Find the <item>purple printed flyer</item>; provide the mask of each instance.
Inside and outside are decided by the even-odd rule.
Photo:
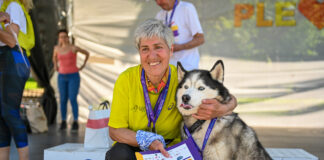
[[[172,158],[167,158],[162,155],[159,151],[150,151],[140,152],[136,152],[136,156],[137,160],[202,160],[202,158],[199,152],[195,146],[194,141],[193,143],[192,139],[188,139],[172,146],[167,148],[166,150],[167,150],[171,157]]]

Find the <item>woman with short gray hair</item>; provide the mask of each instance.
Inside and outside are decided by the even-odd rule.
[[[165,41],[169,48],[171,48],[174,41],[173,34],[169,27],[165,26],[161,21],[154,19],[150,19],[146,21],[136,29],[135,34],[135,41],[137,49],[139,50],[140,40],[142,38],[151,38],[155,36],[160,38],[161,39],[165,40]]]
[[[180,131],[180,124],[183,118],[177,110],[175,97],[178,83],[177,74],[177,70],[175,66],[169,64],[169,60],[173,53],[173,38],[171,30],[158,20],[150,19],[140,25],[135,32],[135,43],[140,55],[140,60],[141,64],[130,68],[120,74],[114,86],[113,97],[109,124],[109,133],[111,138],[116,142],[112,148],[106,153],[106,159],[111,160],[136,160],[135,152],[151,150],[158,150],[166,157],[170,156],[164,148],[181,142]],[[205,105],[205,111],[209,113],[204,118],[201,114],[196,116],[206,119],[217,117],[232,111],[236,106],[236,99],[234,98],[229,104],[221,104],[214,100],[208,104],[202,104],[201,106]]]

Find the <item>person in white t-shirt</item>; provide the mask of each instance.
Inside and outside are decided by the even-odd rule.
[[[25,10],[28,15],[28,11],[32,6],[32,0],[0,0],[0,77],[0,160],[9,160],[10,146],[11,139],[14,139],[19,155],[19,160],[29,160],[28,138],[25,124],[22,120],[19,113],[22,96],[26,80],[28,79],[30,71],[30,65],[26,55],[26,51],[19,48],[17,41],[26,43],[34,40],[23,37],[27,32],[27,21],[25,14]]]
[[[188,70],[198,69],[199,65],[199,56],[198,47],[204,43],[204,36],[197,12],[193,4],[188,2],[177,0],[156,0],[157,5],[158,5],[163,9],[158,12],[155,18],[162,21],[166,25],[170,27],[173,32],[174,37],[175,41],[174,48],[174,53],[170,60],[170,64],[172,64],[176,66],[178,61],[182,64],[185,69]]]

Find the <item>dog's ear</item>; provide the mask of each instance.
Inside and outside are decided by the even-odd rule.
[[[177,63],[177,68],[178,78],[178,82],[180,82],[183,78],[186,72],[187,72],[183,67],[179,61]]]
[[[224,66],[222,60],[218,60],[214,65],[212,69],[211,68],[210,72],[212,79],[219,81],[221,83],[223,83],[224,79]]]

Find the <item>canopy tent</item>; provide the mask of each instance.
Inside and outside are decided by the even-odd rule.
[[[304,16],[298,7],[302,1],[294,0],[277,1],[267,0],[258,2],[251,0],[187,0],[196,6],[204,32],[206,41],[199,49],[201,57],[200,68],[209,69],[217,59],[223,59],[225,64],[225,83],[233,94],[239,97],[250,97],[267,98],[282,97],[299,93],[317,88],[324,88],[324,74],[323,68],[324,52],[324,29],[319,29]],[[81,86],[79,100],[81,106],[96,105],[102,99],[112,99],[112,95],[114,83],[119,74],[128,67],[139,64],[139,56],[134,44],[134,31],[138,24],[149,18],[153,18],[160,9],[153,0],[98,0],[94,1],[86,0],[70,0],[68,7],[68,25],[75,44],[89,51],[91,55],[88,66],[81,72]],[[235,9],[241,5],[249,5],[251,10],[239,10],[239,15],[235,14]],[[235,26],[235,19],[246,14],[247,19],[241,18],[241,26]],[[280,16],[282,21],[295,21],[296,24],[289,24],[281,27]],[[271,21],[272,25],[261,27],[257,26],[260,22]],[[88,111],[84,107],[80,113],[86,118]],[[280,12],[280,6],[282,11],[287,11],[294,14],[288,16]],[[78,61],[79,66],[84,57],[79,56]]]

